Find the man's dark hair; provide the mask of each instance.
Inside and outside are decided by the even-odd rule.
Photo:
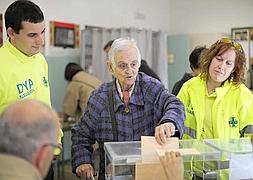
[[[114,41],[115,40],[111,40],[108,42],[107,43],[104,47],[103,49],[105,50],[106,49],[109,47],[111,47]]]
[[[83,71],[82,67],[79,65],[75,63],[68,63],[65,69],[65,78],[67,81],[71,81],[74,75],[81,71]]]
[[[201,52],[205,49],[207,48],[203,47],[196,47],[191,53],[189,57],[189,60],[191,69],[195,69],[199,68],[199,59]]]
[[[24,21],[32,23],[39,23],[43,21],[44,21],[44,17],[43,13],[39,7],[39,6],[30,1],[26,0],[18,0],[14,2],[7,8],[7,9],[5,13],[5,24],[6,30],[10,27],[18,34],[20,30],[21,28],[22,30],[22,22]]]

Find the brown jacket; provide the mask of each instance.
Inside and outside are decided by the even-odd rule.
[[[83,71],[79,71],[75,76],[73,76],[72,80],[68,85],[65,92],[64,100],[63,105],[64,113],[68,116],[74,117],[78,121],[80,117],[81,116],[85,109],[90,95],[93,90],[100,85],[101,85],[101,81],[99,80],[95,77]]]
[[[33,164],[17,156],[5,154],[0,154],[0,180],[42,180],[41,174],[39,172],[35,166],[31,165]]]

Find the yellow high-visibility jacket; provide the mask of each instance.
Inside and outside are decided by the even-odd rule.
[[[253,95],[251,91],[243,84],[236,86],[226,81],[222,87],[216,88],[217,97],[214,102],[212,109],[211,119],[213,128],[213,138],[238,138],[245,134],[253,132]],[[185,139],[193,138],[197,139],[201,139],[201,135],[204,123],[205,113],[206,108],[205,105],[206,81],[197,76],[187,81],[182,87],[178,95],[178,97],[183,103],[185,107],[186,119],[184,123],[185,127],[185,131],[183,137]]]
[[[28,56],[24,54],[14,46],[8,40],[0,49],[1,64],[0,69],[0,113],[2,113],[7,106],[14,102],[18,100],[29,98],[30,99],[35,99],[43,102],[47,104],[51,107],[51,102],[49,85],[48,78],[48,65],[44,57],[40,52],[32,56]],[[58,138],[58,143],[61,144],[61,140],[63,133],[61,129],[59,129]],[[59,156],[60,152],[59,151],[55,151],[54,154]]]

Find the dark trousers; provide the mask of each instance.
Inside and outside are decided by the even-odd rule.
[[[49,169],[48,173],[44,180],[54,180],[54,174],[53,165],[52,163]]]

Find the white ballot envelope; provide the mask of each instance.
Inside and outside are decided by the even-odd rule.
[[[248,153],[246,154],[231,154],[230,158],[229,167],[230,172],[229,177],[230,180],[247,179],[252,179],[253,177],[253,155]]]

